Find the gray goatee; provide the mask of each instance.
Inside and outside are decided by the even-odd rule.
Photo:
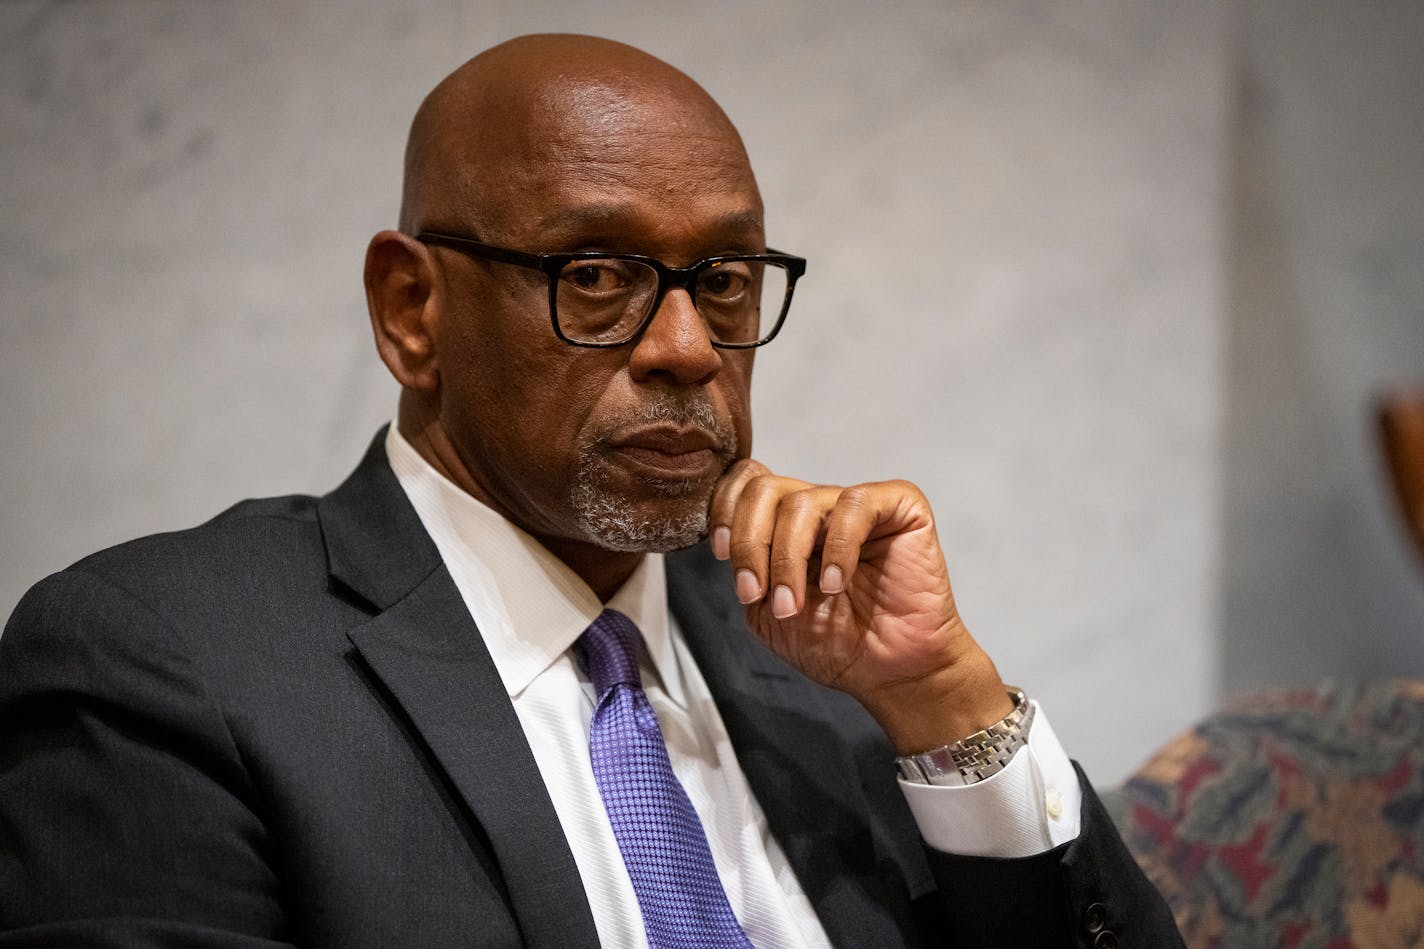
[[[628,552],[666,552],[690,546],[707,534],[708,506],[715,483],[677,479],[645,478],[648,493],[659,498],[681,501],[672,514],[654,518],[639,510],[635,500],[616,492],[607,483],[608,470],[599,457],[617,430],[631,425],[666,422],[683,427],[697,428],[712,434],[724,470],[736,456],[736,433],[719,420],[707,399],[668,396],[644,405],[637,414],[620,419],[617,428],[599,432],[580,450],[576,481],[571,490],[571,506],[588,536],[605,549]]]

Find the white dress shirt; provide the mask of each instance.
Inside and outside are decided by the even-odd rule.
[[[587,742],[596,695],[569,647],[606,606],[621,611],[640,627],[646,648],[641,660],[644,689],[663,731],[672,765],[706,831],[710,850],[731,906],[748,937],[759,949],[829,946],[827,937],[749,788],[709,690],[668,610],[662,555],[648,554],[623,587],[605,605],[581,579],[525,532],[445,479],[408,444],[392,423],[385,444],[393,470],[439,552],[481,634],[520,721],[580,873],[602,945],[647,947],[640,911],[592,773]],[[1043,712],[1038,710],[1027,746],[998,775],[966,788],[942,788],[900,783],[927,843],[947,852],[993,856],[1021,856],[1040,852],[1077,836],[1080,795],[1076,777]]]

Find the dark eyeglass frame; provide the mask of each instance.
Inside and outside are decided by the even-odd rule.
[[[750,349],[765,345],[776,336],[785,320],[797,280],[805,273],[806,259],[769,249],[765,254],[728,255],[705,258],[685,268],[672,267],[655,258],[642,255],[593,252],[534,254],[487,244],[470,238],[438,232],[422,231],[414,235],[415,239],[427,244],[444,246],[475,258],[490,260],[541,271],[549,277],[549,316],[556,336],[569,345],[592,348],[614,348],[628,344],[643,331],[656,314],[666,293],[675,287],[685,290],[696,306],[696,280],[703,272],[717,265],[735,262],[756,262],[783,267],[787,276],[787,285],[779,312],[771,329],[751,343],[727,343],[708,337],[714,347],[724,349]],[[558,278],[564,268],[575,261],[608,259],[632,262],[651,267],[657,274],[658,286],[648,313],[626,337],[615,341],[594,342],[571,339],[561,330],[557,315]]]

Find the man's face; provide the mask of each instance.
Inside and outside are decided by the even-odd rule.
[[[704,325],[683,290],[669,291],[644,333],[626,346],[610,349],[575,348],[555,337],[548,313],[547,276],[531,270],[437,250],[445,292],[439,333],[440,421],[482,499],[541,540],[586,543],[612,550],[667,550],[689,545],[705,533],[708,498],[729,462],[750,452],[750,352],[713,349]],[[539,119],[515,118],[480,143],[495,150],[475,166],[502,170],[497,178],[477,183],[478,221],[433,222],[491,243],[536,253],[598,251],[646,254],[678,267],[712,255],[764,251],[760,197],[740,144],[718,123],[703,121],[675,102],[584,86],[574,93],[542,97]]]

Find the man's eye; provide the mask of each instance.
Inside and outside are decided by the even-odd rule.
[[[749,283],[749,276],[745,263],[736,262],[728,264],[718,264],[702,273],[699,279],[699,295],[712,297],[723,300],[735,299],[745,292]]]
[[[576,261],[565,267],[560,278],[579,290],[590,293],[604,293],[611,292],[624,288],[629,282],[625,267],[619,261],[607,260],[595,260],[591,261]]]

